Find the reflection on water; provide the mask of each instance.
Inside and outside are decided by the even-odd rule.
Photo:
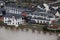
[[[23,30],[25,31],[17,30],[19,31],[14,31],[3,28],[0,28],[0,40],[57,40],[57,36],[55,34],[51,35],[47,34],[49,33],[43,34],[42,30],[40,34],[39,35],[36,30],[35,33],[31,33],[33,32],[29,29],[29,31]]]

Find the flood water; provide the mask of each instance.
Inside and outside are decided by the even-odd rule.
[[[53,35],[49,35],[49,33],[43,34],[42,30],[40,34],[36,31],[34,32],[36,33],[32,33],[32,31],[30,29],[28,32],[24,30],[25,31],[18,30],[20,31],[14,31],[3,28],[0,28],[0,40],[57,40],[57,36],[54,34]]]

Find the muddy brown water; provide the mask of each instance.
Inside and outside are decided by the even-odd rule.
[[[0,29],[0,40],[57,40],[57,36],[54,34],[50,35],[49,33],[43,34],[42,30],[40,33],[40,34],[36,31],[33,33],[31,29],[29,29],[28,33],[24,28],[23,32],[20,28],[18,31],[13,31],[9,29],[10,30],[3,28],[5,27],[1,28]]]

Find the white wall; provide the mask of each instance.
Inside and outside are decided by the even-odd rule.
[[[4,17],[4,23],[7,23],[7,25],[12,25],[19,26],[17,25],[22,24],[24,23],[22,19],[23,18],[16,19]],[[8,22],[9,19],[11,22]],[[18,24],[18,23],[19,23],[20,24]]]
[[[44,22],[46,22],[44,23],[49,22],[50,25],[52,22],[52,20],[56,20],[53,16],[53,18],[48,18],[47,16],[43,16],[39,15],[40,16],[36,15],[32,15],[31,14],[27,15],[33,17],[31,18],[37,17],[35,18],[39,17],[48,19],[46,20],[44,20],[32,19],[33,20],[37,21],[35,22],[38,23],[38,20],[40,24],[41,22],[42,20],[42,24]],[[47,21],[49,19],[51,20],[49,21]]]
[[[49,5],[45,3],[43,4],[46,10],[47,13],[50,9],[49,10]]]
[[[7,13],[17,14],[21,14],[22,13],[19,9],[12,7],[5,7]]]
[[[36,23],[45,23],[43,22],[47,23],[47,21],[50,25],[52,22],[53,21],[49,21],[43,20],[33,19],[31,20],[35,20]]]

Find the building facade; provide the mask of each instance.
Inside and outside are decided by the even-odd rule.
[[[19,26],[19,25],[24,23],[24,20],[23,20],[21,15],[17,14],[19,15],[13,14],[6,14],[4,17],[4,23],[7,23],[5,24],[10,25]]]
[[[52,14],[50,14],[45,11],[44,12],[42,11],[39,12],[37,11],[30,13],[26,16],[30,16],[30,19],[35,21],[37,23],[47,23],[51,24],[54,19],[55,21],[55,16]],[[40,8],[40,10],[41,10],[41,9]]]

